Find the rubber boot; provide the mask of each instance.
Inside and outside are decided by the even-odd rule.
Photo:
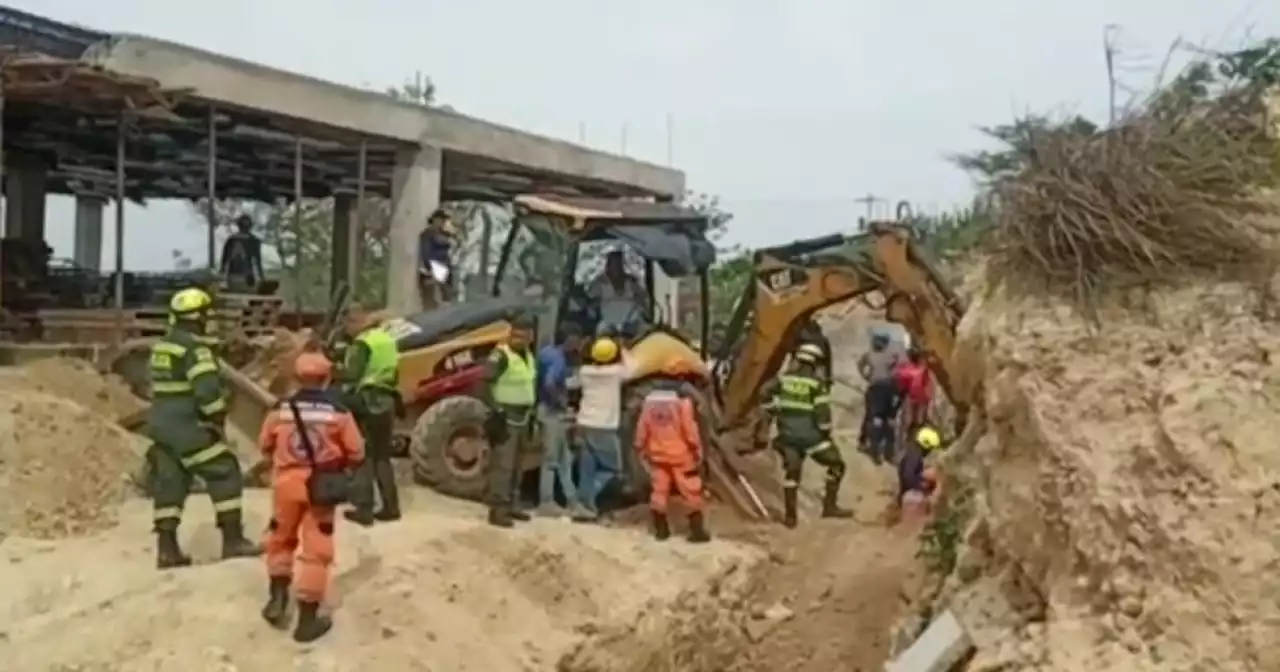
[[[318,613],[319,604],[314,602],[300,602],[298,620],[292,637],[296,642],[303,643],[313,642],[327,633],[332,627],[332,620],[327,616],[323,616]]]
[[[346,520],[363,527],[369,527],[373,526],[375,519],[375,514],[367,508],[356,508],[344,511],[343,515]]]
[[[828,481],[824,493],[822,515],[823,518],[843,519],[849,519],[853,517],[853,512],[847,509],[840,507],[837,503],[839,485],[839,481]]]
[[[687,540],[692,543],[704,543],[709,542],[711,538],[705,524],[704,514],[700,511],[691,513],[688,519],[689,527]]]
[[[221,525],[222,537],[222,559],[257,557],[263,553],[262,548],[245,537],[243,533],[243,528],[240,518],[236,516]]]
[[[798,489],[794,487],[788,487],[784,489],[784,518],[783,523],[788,529],[795,529],[798,523],[797,510],[797,505]]]
[[[664,513],[653,511],[651,514],[654,538],[660,541],[664,541],[668,539],[671,533],[668,519]]]
[[[165,569],[185,567],[192,565],[190,557],[183,554],[178,541],[176,530],[159,530],[157,534],[157,569]]]
[[[488,523],[493,526],[503,528],[512,528],[514,524],[513,518],[510,509],[505,507],[490,507],[488,513]]]
[[[278,629],[284,629],[288,623],[289,593],[290,579],[286,577],[271,577],[269,587],[269,598],[261,612],[262,616],[269,624]]]

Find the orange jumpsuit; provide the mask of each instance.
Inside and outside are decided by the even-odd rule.
[[[266,560],[269,575],[274,578],[291,578],[299,602],[320,603],[327,588],[335,551],[334,538],[335,506],[314,506],[310,503],[307,483],[313,467],[301,443],[293,415],[288,405],[282,403],[267,416],[259,436],[259,447],[272,466],[273,514],[265,538]],[[292,398],[307,429],[318,465],[335,469],[361,462],[364,457],[364,442],[352,414],[339,404],[336,395],[325,390],[303,389]],[[294,577],[295,551],[301,551],[297,556],[297,573]]]
[[[692,401],[668,390],[655,390],[645,397],[638,420],[634,439],[635,449],[650,468],[651,485],[650,508],[654,513],[666,514],[672,488],[677,491],[694,513],[703,509],[703,484],[700,472],[702,445],[695,411]]]

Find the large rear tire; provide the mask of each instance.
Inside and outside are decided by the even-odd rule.
[[[444,398],[431,405],[417,418],[410,441],[410,453],[415,481],[445,495],[470,500],[479,500],[485,495],[487,488],[486,474],[490,457],[490,448],[485,430],[489,409],[483,402],[471,396],[459,395]]]

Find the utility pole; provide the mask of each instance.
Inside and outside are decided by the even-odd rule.
[[[860,198],[854,199],[855,203],[863,204],[866,209],[865,217],[868,221],[872,219],[874,214],[875,205],[879,203],[883,203],[887,200],[877,196],[870,192]]]

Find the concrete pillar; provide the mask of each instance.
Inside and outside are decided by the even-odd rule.
[[[5,217],[6,237],[40,241],[44,239],[45,227],[46,183],[47,167],[37,161],[18,155],[12,157],[5,169],[4,189],[6,200]]]
[[[73,261],[77,267],[97,271],[101,270],[103,235],[103,220],[106,201],[93,196],[76,196]]]
[[[439,206],[442,182],[442,155],[440,149],[424,146],[398,152],[392,187],[392,213],[389,237],[389,257],[387,307],[398,314],[410,314],[422,310],[422,302],[417,288],[418,238],[430,213]]]
[[[340,193],[335,195],[334,202],[331,259],[331,291],[336,288],[339,281],[346,280],[354,295],[358,289],[357,282],[358,268],[361,251],[361,240],[358,219],[355,215],[356,195],[349,193]]]

